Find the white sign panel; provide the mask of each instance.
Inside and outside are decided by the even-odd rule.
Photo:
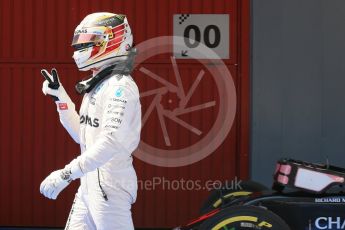
[[[175,36],[183,37],[184,43],[183,45],[179,44],[175,44],[173,49],[174,55],[177,59],[200,58],[206,58],[197,51],[200,44],[201,43],[216,53],[218,57],[212,57],[212,59],[227,59],[230,57],[229,50],[230,39],[229,34],[229,14],[175,14],[173,20],[174,37]]]

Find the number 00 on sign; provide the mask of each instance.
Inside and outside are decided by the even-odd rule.
[[[174,40],[174,56],[177,58],[187,59],[192,57],[195,58],[204,58],[206,57],[199,53],[197,49],[200,48],[200,43],[204,45],[213,51],[217,54],[216,58],[223,59],[227,59],[230,57],[229,50],[229,14],[175,14],[173,19],[174,25],[174,36],[183,37],[183,44],[175,44]]]

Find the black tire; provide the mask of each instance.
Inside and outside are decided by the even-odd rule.
[[[201,224],[198,230],[216,230],[221,229],[236,230],[240,229],[255,230],[259,229],[264,230],[268,229],[273,230],[290,230],[290,227],[278,216],[272,212],[263,208],[255,206],[233,206],[224,209]]]
[[[267,187],[259,183],[252,181],[242,181],[240,184],[241,188],[235,189],[237,188],[228,188],[224,187],[224,188],[213,190],[203,204],[200,210],[200,214],[205,214],[222,205],[222,200],[226,201],[230,199],[234,199],[236,197],[240,198],[241,197],[250,195],[253,192],[260,192],[269,190]]]

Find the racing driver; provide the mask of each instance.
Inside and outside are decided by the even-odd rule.
[[[43,84],[43,94],[52,96],[56,103],[61,123],[81,148],[81,155],[74,159],[62,169],[53,172],[41,182],[40,191],[48,199],[56,199],[60,192],[74,180],[80,178],[81,184],[76,194],[65,229],[80,230],[88,229],[107,230],[113,230],[117,229],[126,230],[134,229],[131,214],[131,205],[136,201],[137,187],[137,178],[132,163],[132,153],[137,147],[140,139],[141,121],[141,108],[137,86],[130,75],[136,50],[132,47],[133,37],[125,15],[109,13],[94,13],[85,17],[75,30],[72,45],[75,50],[73,57],[80,71],[92,70],[93,74],[89,78],[78,83],[75,90],[84,95],[79,114],[75,111],[75,106],[61,84],[55,69],[50,72],[44,69],[40,72],[47,79]]]

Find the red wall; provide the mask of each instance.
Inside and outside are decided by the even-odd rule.
[[[230,42],[231,58],[225,61],[227,67],[230,71],[237,91],[237,104],[235,120],[231,130],[224,141],[210,156],[192,165],[171,168],[155,166],[136,159],[134,163],[140,180],[149,180],[156,176],[172,180],[183,178],[187,180],[225,180],[237,177],[244,178],[248,177],[249,69],[249,0],[187,0],[139,0],[97,1],[57,0],[53,1],[37,0],[1,0],[0,5],[0,48],[0,96],[2,103],[0,111],[0,226],[64,226],[75,191],[78,186],[76,182],[62,193],[56,201],[45,199],[39,192],[39,184],[49,172],[63,166],[79,154],[79,148],[69,137],[59,123],[55,108],[50,98],[43,97],[41,90],[42,80],[39,69],[56,67],[67,91],[79,107],[81,99],[74,91],[74,84],[86,73],[79,73],[72,59],[71,39],[75,27],[83,17],[92,12],[105,11],[122,13],[126,14],[133,31],[136,44],[154,37],[172,34],[173,27],[172,20],[173,14],[181,13],[230,14]],[[151,191],[140,188],[137,201],[133,208],[134,224],[139,227],[153,227],[174,226],[185,223],[188,219],[196,217],[199,207],[207,195],[207,191],[164,190],[160,187]],[[167,123],[174,147],[165,147],[157,117],[153,114],[148,123],[143,127],[142,140],[149,144],[171,150],[198,142],[197,138],[184,130],[174,122]],[[163,55],[147,60],[140,65],[167,78],[170,82],[173,77],[173,73],[168,57]],[[197,104],[202,100],[206,101],[221,98],[210,75],[206,71],[204,81],[191,101]],[[177,61],[187,88],[192,84],[202,65],[193,61]],[[193,114],[185,118],[202,130],[208,130],[216,116],[218,107],[201,114]],[[134,76],[142,92],[160,85],[137,70]],[[143,114],[150,103],[143,98]]]

